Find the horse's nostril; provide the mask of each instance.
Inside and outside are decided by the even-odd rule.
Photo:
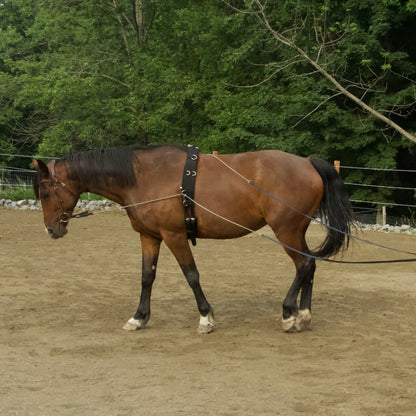
[[[51,228],[47,228],[47,231],[49,235],[52,235],[53,233],[53,229]]]

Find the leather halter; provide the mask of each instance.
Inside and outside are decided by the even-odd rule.
[[[79,198],[69,189],[68,189],[65,183],[57,178],[55,172],[55,165],[57,161],[53,160],[48,168],[49,169],[50,179],[46,179],[38,182],[40,183],[38,184],[45,183],[53,185],[53,189],[57,197],[60,211],[61,211],[58,217],[60,224],[69,222],[69,219],[76,217],[76,216],[71,215],[64,210],[63,205],[63,201],[58,191],[59,186],[77,198]]]

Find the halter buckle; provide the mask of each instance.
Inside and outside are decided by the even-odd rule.
[[[70,218],[71,218],[71,215],[65,212],[62,212],[59,216],[59,223],[68,223]]]

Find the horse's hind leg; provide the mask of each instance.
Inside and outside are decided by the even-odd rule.
[[[312,294],[313,283],[314,275],[316,268],[315,260],[310,258],[306,259],[307,265],[305,268],[307,272],[303,278],[303,282],[301,294],[300,305],[300,311],[307,311],[311,312]]]
[[[138,309],[134,316],[124,325],[123,329],[128,330],[134,330],[143,328],[147,323],[150,317],[150,303],[152,286],[156,276],[156,271],[161,241],[141,234],[142,258],[142,288],[140,302]]]
[[[304,257],[304,260],[301,266],[297,268],[296,275],[294,280],[283,303],[283,311],[282,326],[285,331],[300,331],[309,326],[311,319],[311,303],[312,295],[313,277],[315,269],[315,260]],[[301,293],[300,307],[297,306],[297,299],[300,291]]]
[[[212,332],[214,326],[213,311],[204,294],[199,281],[199,273],[195,264],[192,253],[185,235],[172,234],[171,233],[163,235],[165,243],[172,252],[177,260],[186,278],[188,283],[192,289],[195,297],[200,314],[200,318],[198,330],[199,333],[208,333]]]
[[[283,303],[283,309],[282,326],[284,330],[288,332],[293,331],[300,331],[309,326],[311,319],[311,313],[312,291],[314,274],[316,266],[315,260],[287,248],[284,248],[294,262],[296,269],[296,276],[291,286]],[[279,239],[288,246],[294,248],[299,251],[309,254],[309,250],[303,235],[296,237],[295,233],[286,238],[282,238],[282,233],[279,233]],[[299,309],[297,302],[298,296],[301,291]]]

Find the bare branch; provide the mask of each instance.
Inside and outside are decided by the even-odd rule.
[[[116,0],[113,0],[112,3],[113,4],[109,3],[110,7],[112,7],[115,14],[115,18],[119,25],[120,25],[120,29],[126,51],[128,57],[130,57],[130,50],[127,38],[126,32],[124,28],[122,17],[117,11],[118,7]]]
[[[108,79],[112,81],[128,88],[130,88],[130,86],[126,83],[108,75],[104,74],[98,74],[102,77]]]
[[[261,85],[265,83],[275,76],[276,74],[294,64],[305,61],[302,59],[294,61],[290,62],[289,62],[285,65],[280,66],[269,76],[258,83],[257,84],[247,85],[235,85],[228,83],[224,82],[225,85],[227,85],[238,88],[253,88]]]
[[[327,98],[317,105],[314,109],[304,116],[297,122],[291,127],[293,128],[297,126],[304,120],[307,118],[316,111],[317,111],[319,107],[320,107],[325,103],[332,99],[333,98],[342,94],[342,92],[339,92]]]
[[[338,91],[350,99],[367,112],[381,120],[385,123],[410,140],[416,143],[416,138],[394,122],[379,112],[368,105],[345,88],[315,60],[311,58],[308,54],[293,41],[274,29],[272,27],[265,13],[265,7],[260,0],[245,0],[245,4],[252,15],[256,17],[259,21],[272,35],[276,41],[285,45],[293,49],[335,86]]]
[[[136,34],[139,44],[140,44],[144,43],[146,36],[146,32],[144,22],[145,22],[145,18],[144,13],[142,9],[142,0],[132,0],[134,16],[135,20],[135,28]]]

